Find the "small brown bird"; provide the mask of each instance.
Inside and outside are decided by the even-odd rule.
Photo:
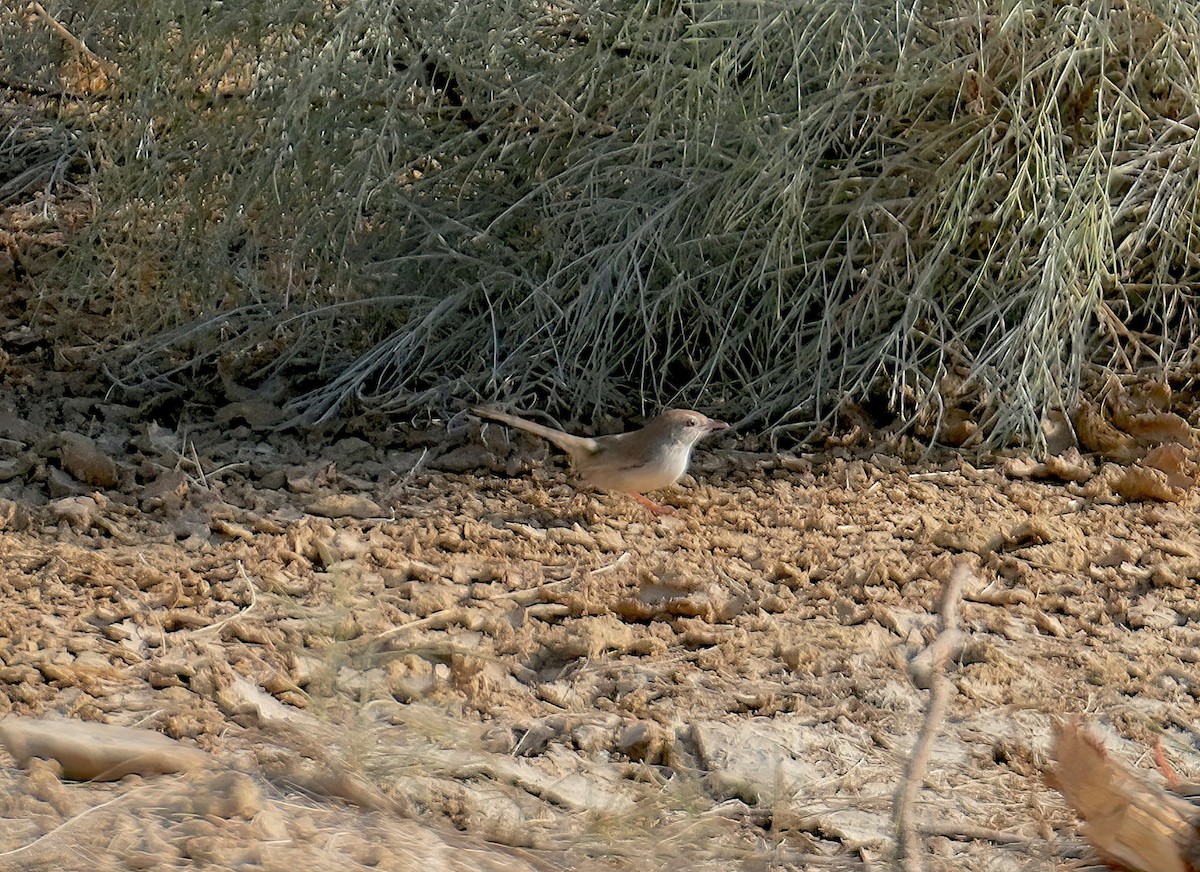
[[[644,493],[667,487],[677,481],[687,470],[693,448],[699,440],[715,432],[726,429],[729,425],[691,410],[669,410],[652,419],[641,429],[620,434],[592,437],[577,436],[512,415],[481,407],[471,409],[479,416],[501,422],[544,438],[571,456],[575,469],[581,477],[602,490],[627,492],[657,515],[673,511],[646,498]]]

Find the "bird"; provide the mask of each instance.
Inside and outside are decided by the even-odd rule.
[[[601,490],[627,493],[656,515],[674,511],[645,497],[645,493],[665,488],[675,483],[686,472],[694,445],[705,437],[729,427],[727,423],[710,418],[696,411],[681,409],[668,410],[653,418],[643,428],[624,433],[594,437],[578,436],[516,416],[477,405],[471,409],[475,415],[506,424],[544,438],[569,455],[579,476]]]

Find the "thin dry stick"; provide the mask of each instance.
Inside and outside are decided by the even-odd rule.
[[[152,785],[146,785],[122,794],[97,805],[84,810],[65,821],[26,845],[0,853],[0,858],[8,858],[31,850],[54,836],[59,835],[70,826],[81,819],[105,808],[121,802],[150,789]],[[183,776],[178,776],[173,780],[178,781]]]
[[[989,841],[995,844],[1004,845],[1019,845],[1032,849],[1035,843],[1033,840],[991,828],[961,824],[927,823],[920,826],[921,834],[939,836],[958,841]]]
[[[246,585],[249,595],[249,604],[213,624],[190,631],[187,637],[191,637],[220,629],[233,620],[244,616],[254,609],[257,603],[256,587],[245,571],[242,561],[238,560],[236,564],[239,572]]]
[[[930,698],[923,725],[907,762],[903,778],[895,794],[893,820],[897,835],[898,850],[897,858],[904,872],[922,872],[924,867],[920,854],[919,835],[912,819],[912,813],[920,783],[923,779],[933,744],[944,720],[949,703],[952,686],[946,674],[946,662],[959,645],[959,611],[964,585],[973,572],[965,561],[960,561],[954,568],[943,590],[939,611],[940,629],[929,650],[931,654],[930,676],[931,684]]]
[[[61,23],[47,12],[40,2],[32,2],[30,8],[45,21],[52,31],[71,47],[97,65],[108,75],[113,76],[119,73],[119,67],[110,61],[98,55],[85,44],[83,40],[75,36]]]
[[[454,606],[411,622],[393,627],[378,634],[373,641],[377,642],[401,632],[422,627],[465,611],[465,606]],[[527,605],[540,596],[542,591],[568,582],[573,578],[567,578],[544,583],[536,587],[508,592],[490,597],[488,601],[512,600],[521,605]],[[628,561],[630,552],[624,552],[616,561],[588,571],[588,575],[593,576],[618,568]]]
[[[401,632],[427,626],[447,617],[466,612],[466,606],[454,606],[439,611],[420,619],[404,624],[396,626],[381,632],[374,637],[373,641],[378,642]],[[523,600],[535,598],[544,590],[573,580],[568,578],[545,583],[536,587],[498,594],[489,598],[489,602],[494,602],[502,600],[515,600],[520,604],[524,605]]]

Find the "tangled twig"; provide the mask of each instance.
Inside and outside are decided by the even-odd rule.
[[[959,611],[964,585],[973,572],[965,561],[960,561],[954,568],[943,590],[939,611],[940,631],[928,650],[931,660],[929,668],[930,698],[922,728],[905,767],[905,772],[894,798],[893,820],[897,836],[897,859],[904,872],[921,872],[923,865],[921,860],[918,831],[911,817],[919,786],[924,776],[934,741],[943,723],[949,704],[952,686],[946,674],[946,663],[960,646]]]

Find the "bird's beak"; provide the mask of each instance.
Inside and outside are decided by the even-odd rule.
[[[728,429],[730,425],[728,423],[712,419],[708,419],[706,426],[707,429],[710,433]]]

